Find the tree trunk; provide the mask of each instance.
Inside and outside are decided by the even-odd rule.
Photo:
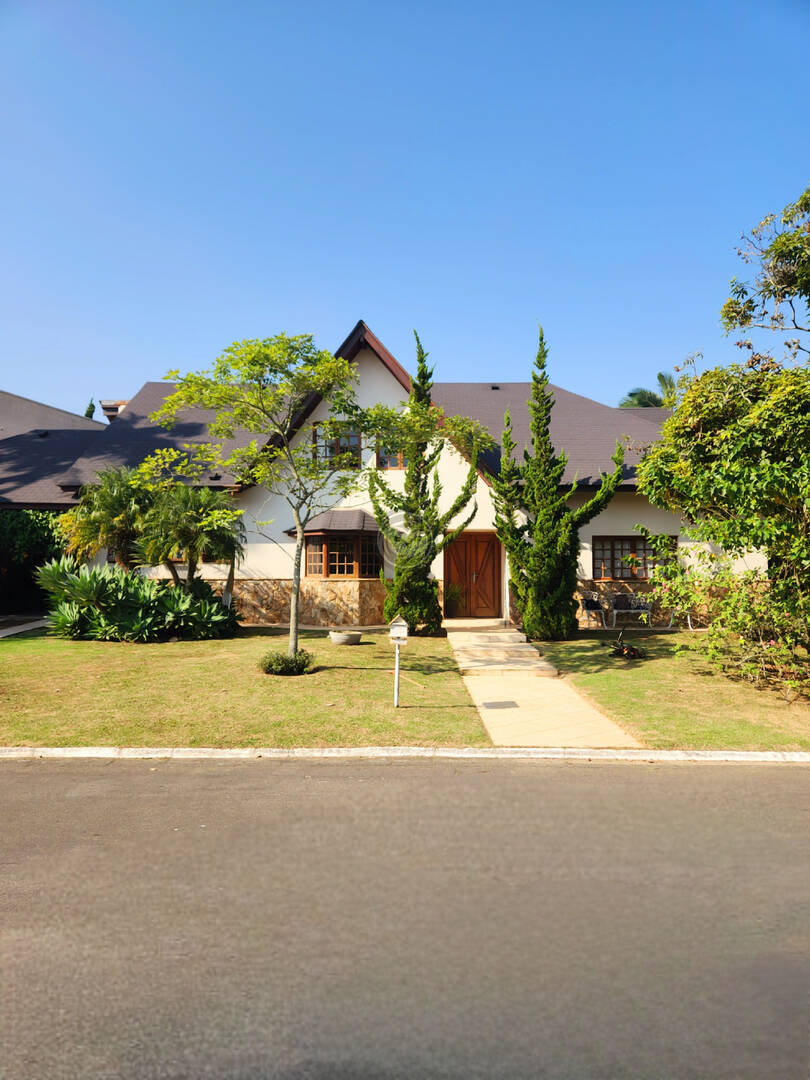
[[[235,565],[236,557],[234,553],[230,560],[228,576],[226,582],[222,595],[222,603],[228,610],[231,606],[235,575]]]
[[[182,587],[182,583],[174,563],[168,561],[164,564],[169,571],[172,577],[174,586],[179,588]]]
[[[305,538],[303,526],[296,511],[295,515],[296,533],[296,545],[294,559],[292,588],[290,604],[290,619],[288,652],[292,657],[298,650],[298,630],[299,600],[302,556]]]
[[[193,558],[189,558],[187,564],[187,574],[185,586],[186,593],[191,591],[191,585],[195,575],[197,567],[197,563]]]

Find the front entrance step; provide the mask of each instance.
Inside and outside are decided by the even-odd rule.
[[[475,645],[487,643],[499,644],[518,644],[527,642],[525,634],[516,630],[505,629],[501,631],[492,630],[479,633],[468,631],[448,631],[448,638],[454,646],[465,646],[469,644]]]
[[[476,648],[464,647],[454,648],[455,659],[462,674],[467,675],[485,674],[490,675],[520,672],[539,677],[554,677],[558,674],[556,668],[541,656],[531,646],[514,645],[501,648],[494,646]]]
[[[445,620],[448,638],[460,671],[465,676],[485,675],[494,676],[517,674],[527,677],[555,677],[558,673],[554,666],[532,646],[528,644],[522,632],[494,621],[483,621],[476,624],[468,620]]]
[[[480,645],[478,643],[458,645],[453,642],[454,650],[457,656],[470,657],[474,658],[485,656],[502,659],[536,659],[539,654],[531,645],[518,643],[501,645],[488,643]]]
[[[460,673],[464,676],[500,676],[513,675],[519,673],[529,677],[556,678],[559,674],[552,664],[538,656],[535,661],[523,660],[500,660],[488,658],[472,659],[465,660],[457,656],[456,659]]]

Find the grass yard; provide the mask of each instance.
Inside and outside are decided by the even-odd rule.
[[[591,701],[650,748],[671,749],[810,750],[810,702],[787,703],[776,693],[757,690],[745,683],[734,682],[715,672],[698,653],[674,653],[675,640],[693,640],[695,635],[632,631],[625,632],[625,640],[637,642],[647,653],[646,660],[630,661],[613,658],[605,644],[615,639],[617,632],[587,631],[570,641],[542,643],[541,652]]]
[[[231,640],[150,644],[75,642],[48,636],[42,630],[0,640],[0,745],[66,746],[81,745],[256,747],[307,747],[385,745],[485,746],[491,744],[457,670],[446,639],[411,638],[403,654],[400,708],[393,709],[393,650],[386,631],[367,631],[360,646],[333,646],[324,631],[302,632],[300,644],[314,654],[316,672],[293,678],[263,675],[257,660],[271,648],[286,648],[286,632],[248,627],[243,636]]]

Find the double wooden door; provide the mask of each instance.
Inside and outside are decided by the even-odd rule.
[[[445,549],[444,568],[445,590],[449,584],[457,585],[462,592],[455,611],[459,617],[499,617],[501,613],[501,571],[500,544],[494,533],[474,532],[465,531]]]

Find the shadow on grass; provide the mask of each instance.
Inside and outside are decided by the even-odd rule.
[[[646,654],[644,658],[632,660],[613,656],[609,648],[618,636],[618,631],[581,631],[575,638],[558,642],[533,642],[542,654],[547,658],[564,674],[595,674],[610,670],[621,671],[638,669],[652,662],[671,659],[674,655],[674,641],[661,639],[656,630],[642,629],[624,633],[624,641],[628,643],[637,641]]]
[[[457,666],[444,660],[434,661],[423,659],[410,663],[406,666],[403,662],[402,667],[403,674],[420,674],[425,676],[457,673]],[[393,670],[394,660],[393,654],[391,657],[381,660],[379,664],[374,666],[346,665],[326,663],[320,664],[318,670],[325,671],[329,670],[338,671],[366,671],[389,672]]]

